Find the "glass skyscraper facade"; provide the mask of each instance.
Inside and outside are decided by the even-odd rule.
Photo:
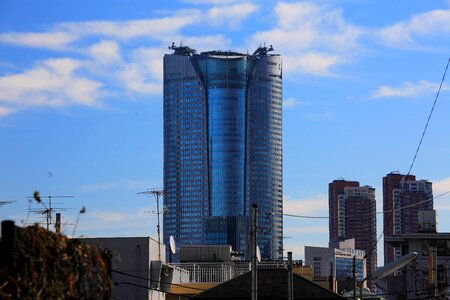
[[[258,243],[263,259],[277,259],[282,257],[282,61],[279,55],[269,53],[272,48],[260,47],[252,55],[232,52],[213,51],[197,54],[195,50],[185,46],[173,47],[174,52],[164,56],[164,203],[166,212],[164,216],[164,242],[168,245],[170,236],[174,237],[178,245],[229,244],[248,259],[251,207],[255,202],[258,206]]]

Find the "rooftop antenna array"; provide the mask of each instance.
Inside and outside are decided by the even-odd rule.
[[[30,203],[30,207],[28,208],[28,212],[32,212],[39,215],[43,215],[46,221],[46,227],[48,231],[50,226],[53,222],[52,221],[52,214],[61,211],[65,211],[72,208],[54,207],[53,208],[52,204],[62,204],[60,203],[52,203],[52,199],[56,198],[60,199],[61,198],[74,198],[74,196],[59,196],[51,195],[41,196],[39,192],[36,190],[33,194],[33,196],[27,197],[29,199]],[[42,204],[44,208],[32,208],[31,206],[31,202],[33,198],[37,203],[38,203]],[[47,198],[47,206],[43,200],[42,202],[42,198]],[[27,220],[28,222],[28,218],[27,216]]]
[[[10,204],[15,202],[17,201],[10,201],[0,200],[0,207],[4,206],[8,204]]]
[[[160,261],[161,259],[161,252],[160,247],[161,243],[160,238],[160,216],[161,212],[159,206],[159,198],[163,196],[165,191],[161,188],[152,188],[145,191],[137,193],[139,195],[152,195],[156,198],[157,209],[155,213],[157,214],[157,229],[158,249],[158,255]]]

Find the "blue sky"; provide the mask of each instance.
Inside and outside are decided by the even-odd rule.
[[[0,201],[16,201],[0,208],[0,219],[13,218],[17,223],[38,221],[36,214],[27,215],[28,197],[37,189],[44,195],[72,195],[73,199],[55,199],[58,207],[73,208],[63,211],[63,231],[71,236],[78,210],[84,205],[88,212],[81,216],[76,236],[156,235],[155,200],[135,193],[162,185],[162,58],[171,42],[182,43],[201,51],[217,49],[251,52],[264,43],[273,45],[275,52],[283,55],[283,132],[285,213],[318,216],[328,216],[327,199],[328,182],[341,177],[375,187],[377,191],[377,212],[382,210],[382,177],[391,171],[407,173],[450,54],[450,1],[372,1],[366,0],[304,1],[236,1],[232,0],[150,1],[66,1],[46,0],[40,1],[2,0],[0,7]],[[448,76],[437,104],[421,149],[412,171],[418,178],[432,180],[435,195],[450,191],[450,85]],[[296,258],[303,258],[304,245],[326,246],[328,241],[328,219],[285,218],[285,248],[293,251]],[[450,232],[450,198],[442,197],[435,200],[439,232]],[[382,220],[381,215],[377,220],[380,235]]]

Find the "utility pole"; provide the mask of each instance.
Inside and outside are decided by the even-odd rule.
[[[355,300],[357,299],[356,294],[357,287],[356,270],[356,256],[353,256],[353,277],[354,285],[353,283],[354,289],[354,291],[353,295]]]
[[[293,271],[292,256],[292,252],[287,252],[288,256],[288,300],[292,300],[294,299],[293,294]]]
[[[431,247],[430,245],[429,250],[429,282],[433,287],[432,296],[436,296],[437,294],[437,288],[438,284],[437,275],[437,248],[435,247]]]
[[[257,204],[253,204],[252,207],[251,231],[251,244],[252,252],[251,250],[252,259],[251,263],[252,281],[251,290],[252,300],[257,300],[258,296],[257,293]]]
[[[161,188],[152,188],[154,189],[149,189],[145,191],[137,193],[138,194],[147,195],[151,195],[155,196],[156,200],[157,208],[156,212],[157,216],[157,230],[158,248],[158,257],[160,262],[161,260],[161,251],[160,247],[161,243],[160,238],[160,216],[161,212],[159,208],[159,197],[164,195],[164,190]]]

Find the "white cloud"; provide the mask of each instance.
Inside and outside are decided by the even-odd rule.
[[[434,83],[424,80],[422,80],[416,83],[405,82],[399,87],[381,86],[373,93],[372,98],[378,99],[376,98],[394,97],[413,98],[415,97],[432,93],[437,93],[439,87],[439,83]],[[449,90],[449,86],[444,84],[442,87],[442,91]]]
[[[257,5],[250,3],[239,3],[234,5],[226,6],[217,6],[212,8],[208,10],[206,14],[209,21],[213,24],[220,25],[227,24],[232,28],[238,28],[242,21],[257,10]]]
[[[33,33],[8,33],[0,34],[0,43],[4,43],[9,44],[25,46],[38,48],[57,49],[63,49],[70,43],[76,40],[78,36],[74,34],[69,32],[59,31],[49,31],[51,32]]]
[[[184,0],[184,2],[196,4],[200,4],[217,5],[221,5],[230,4],[242,1],[240,0]]]
[[[160,48],[140,48],[133,51],[131,57],[131,62],[123,66],[123,68],[118,75],[128,91],[146,94],[162,94],[162,83],[163,63],[162,58],[164,54],[163,50]]]
[[[119,212],[92,212],[91,214],[93,218],[99,221],[100,222],[123,222],[126,218],[127,217],[126,214]]]
[[[102,64],[106,64],[115,63],[119,62],[121,59],[119,46],[117,42],[108,40],[103,40],[98,43],[91,46],[88,51],[89,55],[96,60]]]
[[[408,20],[403,22],[399,22],[391,26],[381,29],[375,33],[383,44],[394,47],[409,48],[417,46],[418,42],[418,38],[429,38],[435,36],[447,36],[450,32],[450,10],[434,10],[419,14],[414,15]]]
[[[60,23],[50,28],[48,32],[35,33],[31,32],[22,33],[18,32],[13,32],[5,33],[0,35],[0,43],[31,47],[52,49],[55,50],[67,49],[68,45],[82,38],[95,36],[106,37],[119,40],[126,40],[134,38],[143,37],[158,40],[176,34],[181,28],[194,23],[198,23],[201,19],[201,11],[197,10],[192,10],[188,11],[177,11],[173,16],[161,18],[126,21],[119,22],[109,21],[97,21],[70,23]]]
[[[322,76],[329,76],[333,67],[346,63],[353,59],[359,48],[357,40],[362,33],[361,29],[346,22],[340,9],[330,8],[326,6],[307,2],[295,3],[278,2],[273,10],[278,19],[275,27],[269,30],[255,33],[251,38],[249,48],[253,48],[265,42],[272,44],[276,51],[283,53],[284,65],[284,71],[288,73],[305,73]]]
[[[310,216],[314,215],[319,216],[328,216],[328,199],[326,196],[322,196],[312,197],[304,199],[293,199],[286,195],[283,198],[283,212],[286,214],[301,215],[306,216],[304,215]],[[316,214],[320,212],[320,215]]]
[[[434,196],[450,191],[450,177],[439,180],[433,181],[433,192]]]
[[[22,73],[0,77],[0,103],[12,111],[19,110],[34,106],[60,107],[74,104],[90,106],[98,106],[99,102],[101,83],[96,81],[84,78],[76,74],[76,71],[81,68],[81,62],[68,58],[60,59],[49,59],[40,63],[34,68],[26,71]]]
[[[435,181],[433,183],[433,194],[435,198],[435,200],[433,201],[435,209],[439,212],[446,211],[450,211],[450,194],[448,193],[450,190],[450,177]]]
[[[7,116],[14,113],[15,111],[15,110],[9,107],[1,107],[0,105],[0,118],[3,117]]]
[[[150,213],[156,208],[148,206],[141,207],[133,211],[125,212],[112,210],[108,211],[90,211],[88,207],[87,213],[80,217],[79,224],[77,228],[76,236],[116,236],[156,236],[156,214]],[[71,234],[73,230],[69,230],[66,226],[62,228],[66,234]]]
[[[324,53],[309,52],[302,55],[296,56],[286,56],[284,59],[285,63],[283,64],[285,72],[298,72],[307,73],[313,75],[330,75],[330,69],[334,66],[342,62],[342,58]]]
[[[189,11],[184,11],[176,12],[173,16],[161,18],[135,20],[118,22],[110,21],[96,21],[73,23],[62,23],[57,26],[57,28],[82,36],[104,36],[121,40],[126,40],[141,37],[145,37],[155,39],[159,39],[163,36],[170,35],[184,27],[199,21],[200,11],[196,10],[191,10]]]
[[[305,104],[305,102],[291,97],[290,98],[283,100],[283,108],[289,108]]]
[[[306,226],[304,227],[300,226],[296,227],[292,226],[290,226],[285,229],[284,228],[283,234],[287,236],[293,235],[304,234],[315,234],[313,233],[322,234],[328,234],[329,230],[328,226]]]

